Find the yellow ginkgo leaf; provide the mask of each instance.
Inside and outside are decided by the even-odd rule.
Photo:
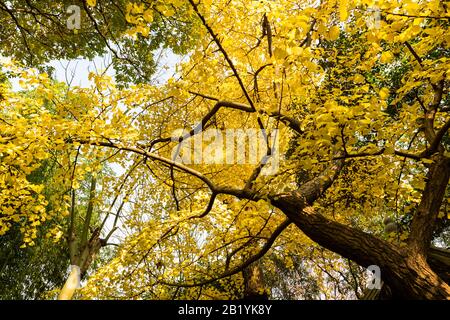
[[[328,36],[328,39],[333,41],[338,39],[340,32],[340,31],[338,26],[334,26],[330,28]]]
[[[287,54],[285,50],[279,48],[275,48],[274,53],[273,51],[274,56],[277,60],[281,60],[285,58]]]
[[[359,84],[360,83],[364,83],[365,81],[365,80],[364,76],[360,74],[356,74],[354,77],[354,82]]]
[[[340,21],[346,21],[348,17],[348,0],[342,0],[340,3],[339,9],[340,13]]]
[[[383,63],[389,63],[394,57],[392,53],[388,51],[387,52],[383,52],[380,58],[380,62]]]
[[[384,100],[385,99],[389,96],[389,89],[385,87],[383,88],[379,91],[379,94],[380,98]]]
[[[146,11],[145,9],[143,16],[144,20],[148,22],[152,22],[153,20],[153,13],[151,9],[147,9]]]

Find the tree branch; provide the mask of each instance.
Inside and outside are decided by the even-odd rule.
[[[408,241],[409,247],[414,254],[422,255],[426,258],[428,249],[431,242],[435,224],[448,183],[450,175],[450,159],[439,154],[430,168],[426,178],[427,179],[420,203],[412,221],[411,230]]]
[[[285,219],[274,231],[262,248],[254,255],[248,259],[240,265],[233,268],[225,272],[218,276],[200,282],[186,283],[175,283],[163,281],[159,281],[158,283],[164,285],[178,287],[194,287],[206,285],[214,282],[220,279],[226,278],[238,273],[245,269],[246,267],[262,258],[270,249],[275,241],[278,237],[291,223],[290,219]]]

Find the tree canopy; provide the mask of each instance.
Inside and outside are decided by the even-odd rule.
[[[296,1],[274,0],[250,1],[171,0],[165,1],[79,1],[89,19],[83,19],[79,33],[64,29],[62,20],[53,20],[70,1],[39,6],[32,1],[11,1],[0,4],[0,20],[13,19],[15,24],[0,32],[12,45],[2,45],[2,74],[22,87],[16,91],[7,80],[0,86],[0,237],[20,228],[24,246],[32,246],[42,236],[68,242],[71,264],[79,266],[88,283],[75,294],[77,298],[156,299],[229,299],[257,294],[274,298],[363,298],[365,268],[376,265],[380,270],[384,288],[391,298],[450,299],[448,258],[435,258],[435,247],[448,247],[448,213],[450,165],[449,143],[450,7],[444,2],[432,0],[418,1]],[[126,58],[115,59],[116,79],[102,73],[89,75],[90,87],[69,86],[55,81],[38,67],[49,59],[98,56],[107,46],[114,53],[120,46]],[[146,77],[158,67],[147,53],[162,45],[184,56],[173,77],[162,83],[153,83]],[[90,272],[86,272],[96,254],[106,246],[114,234],[121,234],[112,257]],[[37,182],[29,177],[45,160],[56,164],[51,181]],[[52,187],[51,199],[44,192]]]

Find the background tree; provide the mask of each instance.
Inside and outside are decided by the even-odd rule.
[[[23,299],[45,299],[47,292],[62,286],[65,280],[68,263],[68,253],[64,244],[62,241],[55,241],[55,237],[36,237],[34,246],[23,247],[23,235],[19,225],[14,225],[7,233],[0,238],[0,281],[2,285],[0,288],[0,299],[4,300]],[[51,164],[46,160],[39,169],[35,171],[29,176],[29,180],[39,183],[44,183],[48,182],[52,174]],[[44,223],[40,231],[43,234],[50,234],[51,227]],[[51,194],[51,191],[47,189],[47,200]]]

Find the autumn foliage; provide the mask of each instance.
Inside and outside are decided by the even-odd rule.
[[[450,299],[449,274],[444,261],[430,261],[430,246],[447,246],[448,208],[450,101],[450,7],[443,1],[334,1],[273,1],[172,0],[126,3],[124,28],[116,36],[137,43],[152,38],[155,22],[186,24],[188,31],[184,58],[177,63],[174,75],[161,83],[138,81],[118,85],[108,74],[90,73],[88,89],[56,82],[50,76],[11,57],[2,58],[1,73],[17,82],[16,89],[5,79],[0,88],[0,237],[17,225],[23,235],[23,246],[32,246],[38,236],[67,242],[71,265],[78,265],[88,283],[76,293],[77,298],[158,299],[217,299],[240,298],[249,291],[274,298],[284,280],[277,278],[281,273],[291,280],[289,289],[299,297],[322,298],[361,298],[364,290],[364,267],[379,265],[384,288],[392,298]],[[197,162],[183,163],[172,156],[179,145],[210,149],[216,138],[206,136],[207,129],[226,130],[258,130],[267,139],[261,159],[253,163]],[[45,163],[53,163],[52,178],[41,185],[27,178]],[[112,258],[94,266],[94,260],[114,237],[120,240]],[[277,157],[279,162],[275,172],[267,173],[265,159]],[[102,1],[87,1],[86,10],[94,12]],[[223,155],[240,146],[225,143]],[[347,289],[336,295],[336,288],[345,280]],[[396,227],[385,233],[386,219]],[[99,33],[105,22],[99,19]]]

